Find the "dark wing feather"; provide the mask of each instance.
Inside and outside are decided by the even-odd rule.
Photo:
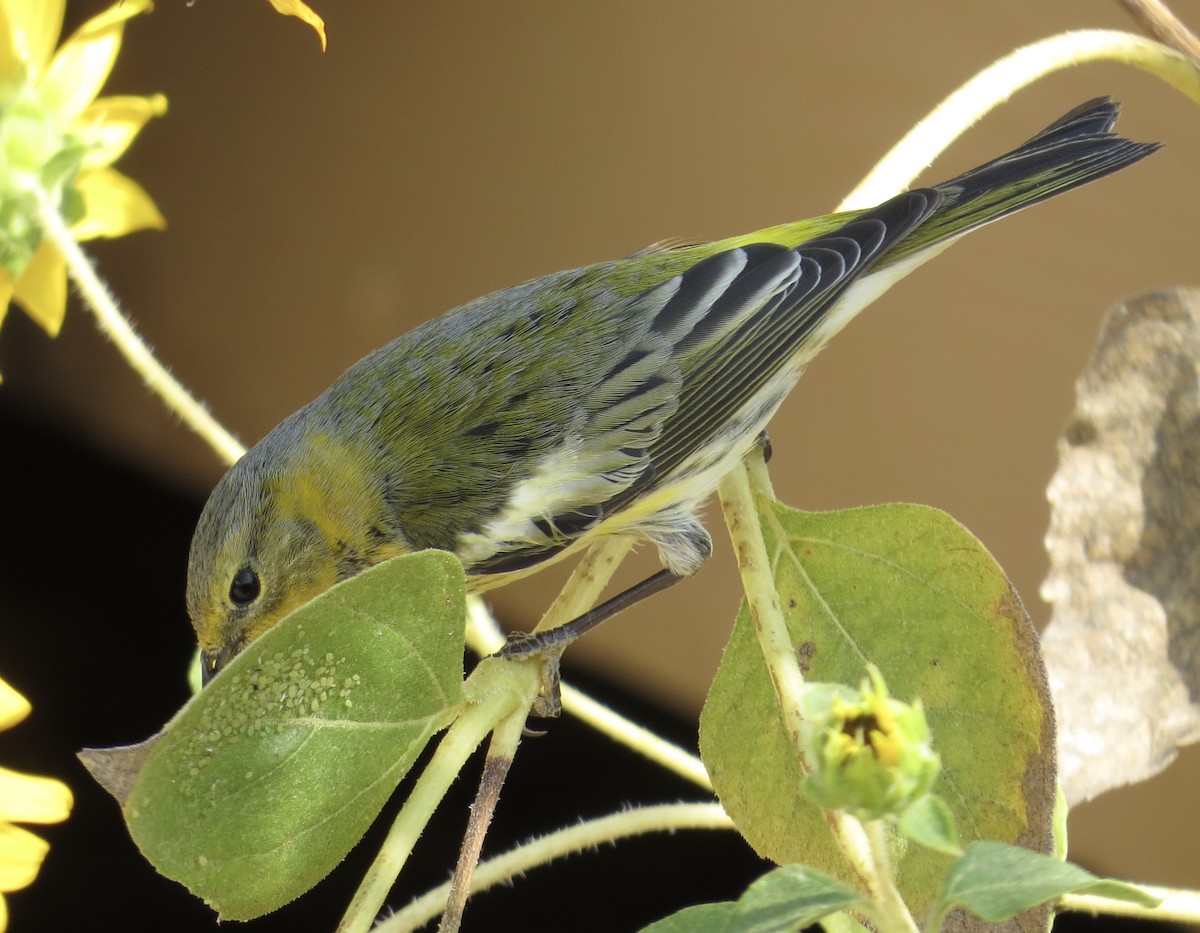
[[[683,376],[677,411],[668,419],[650,453],[651,470],[608,507],[614,509],[647,490],[656,477],[667,476],[720,431],[739,408],[745,405],[795,358],[816,327],[845,291],[887,248],[931,214],[939,202],[938,194],[926,188],[905,193],[862,215],[837,230],[791,249],[773,244],[753,244],[709,257],[681,275],[678,289],[656,318],[653,328],[673,341],[674,358]]]
[[[607,460],[611,485],[581,501],[564,495],[564,508],[534,523],[546,540],[542,546],[529,542],[484,561],[477,569],[493,572],[527,566],[570,544],[577,537],[653,489],[711,441],[786,366],[792,363],[812,332],[848,286],[892,244],[928,216],[939,201],[938,193],[927,189],[908,192],[852,220],[835,231],[794,248],[766,242],[746,245],[713,254],[634,300],[650,323],[641,340],[600,379],[582,410],[580,462]]]

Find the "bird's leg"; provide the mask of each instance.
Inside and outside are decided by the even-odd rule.
[[[683,578],[667,569],[663,569],[572,620],[552,629],[537,633],[514,633],[509,636],[507,645],[498,653],[502,657],[518,659],[552,650],[560,652],[579,637],[615,615],[648,597],[664,590]]]
[[[534,715],[554,717],[559,714],[561,707],[560,699],[559,670],[561,656],[566,647],[579,637],[613,616],[643,600],[666,589],[683,578],[667,569],[663,569],[572,620],[552,629],[532,634],[514,633],[509,635],[507,643],[497,656],[518,660],[540,654],[543,660],[543,690],[534,709]]]

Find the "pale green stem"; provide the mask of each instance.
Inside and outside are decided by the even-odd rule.
[[[742,578],[743,587],[765,663],[775,689],[777,702],[793,750],[804,773],[812,771],[805,756],[806,739],[810,726],[803,716],[801,705],[805,685],[774,582],[773,568],[763,535],[756,500],[764,504],[773,498],[766,466],[759,450],[753,450],[722,481],[718,490],[724,514]],[[870,841],[859,821],[841,811],[826,811],[826,818],[842,853],[873,900],[887,902],[889,888],[895,889],[891,877],[877,875],[878,861],[872,857]]]
[[[804,741],[808,728],[801,710],[804,681],[783,613],[774,581],[772,565],[761,530],[751,485],[749,459],[761,461],[761,455],[755,448],[744,461],[721,481],[719,493],[723,511],[736,555],[745,593],[761,649],[775,689],[780,710],[789,739],[806,773],[809,769],[805,763]]]
[[[518,846],[508,852],[480,863],[473,879],[472,893],[505,882],[556,859],[629,837],[654,832],[672,832],[683,829],[735,829],[734,824],[717,803],[695,803],[691,804],[668,804],[635,808],[561,829]],[[450,889],[446,884],[423,895],[401,910],[380,922],[376,933],[403,933],[415,930],[439,914]]]
[[[1111,61],[1137,67],[1159,78],[1200,104],[1200,69],[1188,57],[1146,37],[1116,30],[1085,30],[1059,34],[1017,49],[976,75],[951,94],[900,140],[841,203],[838,211],[871,207],[907,188],[915,177],[964,131],[1015,92],[1054,71],[1091,61]]]
[[[705,767],[697,756],[624,717],[575,688],[562,684],[562,703],[565,710],[608,737],[705,790],[711,792],[712,785]]]
[[[711,792],[711,783],[700,758],[624,717],[578,689],[564,682],[561,686],[562,709],[608,737],[702,788]],[[504,646],[504,636],[483,601],[477,597],[470,597],[468,604],[467,645],[482,656],[493,654]]]
[[[1162,900],[1156,908],[1084,894],[1069,894],[1062,897],[1057,904],[1057,910],[1087,913],[1094,915],[1126,916],[1165,922],[1170,922],[1200,926],[1200,891],[1163,888],[1137,883],[1136,887],[1150,895]]]
[[[129,364],[141,377],[149,389],[160,397],[170,410],[205,441],[227,465],[234,463],[246,450],[159,362],[120,310],[114,297],[97,274],[90,260],[72,237],[69,230],[44,191],[36,190],[39,224],[44,236],[53,243],[64,258],[68,272],[85,304],[95,316],[101,329],[113,342]]]
[[[602,538],[586,550],[567,582],[535,628],[536,632],[552,629],[582,615],[598,603],[601,594],[619,565],[633,545],[633,538],[625,536],[611,536]]]
[[[363,933],[370,930],[416,841],[451,784],[457,777],[467,759],[496,725],[519,709],[527,709],[537,689],[537,675],[533,665],[483,661],[465,685],[472,700],[446,733],[394,822],[375,860],[365,876],[338,928],[338,933]]]
[[[879,886],[873,893],[873,903],[872,918],[882,933],[918,933],[918,927],[895,884],[888,849],[887,821],[883,820],[871,820],[862,825],[869,845],[874,877],[879,880]]]
[[[505,636],[483,598],[477,595],[467,595],[466,645],[480,657],[485,657],[495,654],[505,646]]]

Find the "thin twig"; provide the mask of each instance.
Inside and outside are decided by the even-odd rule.
[[[1200,41],[1166,5],[1158,0],[1119,0],[1117,1],[1148,35],[1193,59],[1200,65]]]
[[[463,837],[458,860],[450,885],[446,906],[439,925],[439,933],[458,933],[485,837],[520,741],[525,721],[525,710],[519,710],[494,729],[475,799],[471,806],[468,825]]]

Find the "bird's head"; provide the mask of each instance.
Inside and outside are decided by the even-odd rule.
[[[227,472],[214,489],[199,519],[190,550],[186,595],[187,607],[202,652],[204,681],[210,679],[235,655],[287,615],[337,583],[388,556],[406,550],[400,542],[381,540],[378,531],[379,490],[372,487],[370,470],[319,438],[283,446],[270,434]]]

